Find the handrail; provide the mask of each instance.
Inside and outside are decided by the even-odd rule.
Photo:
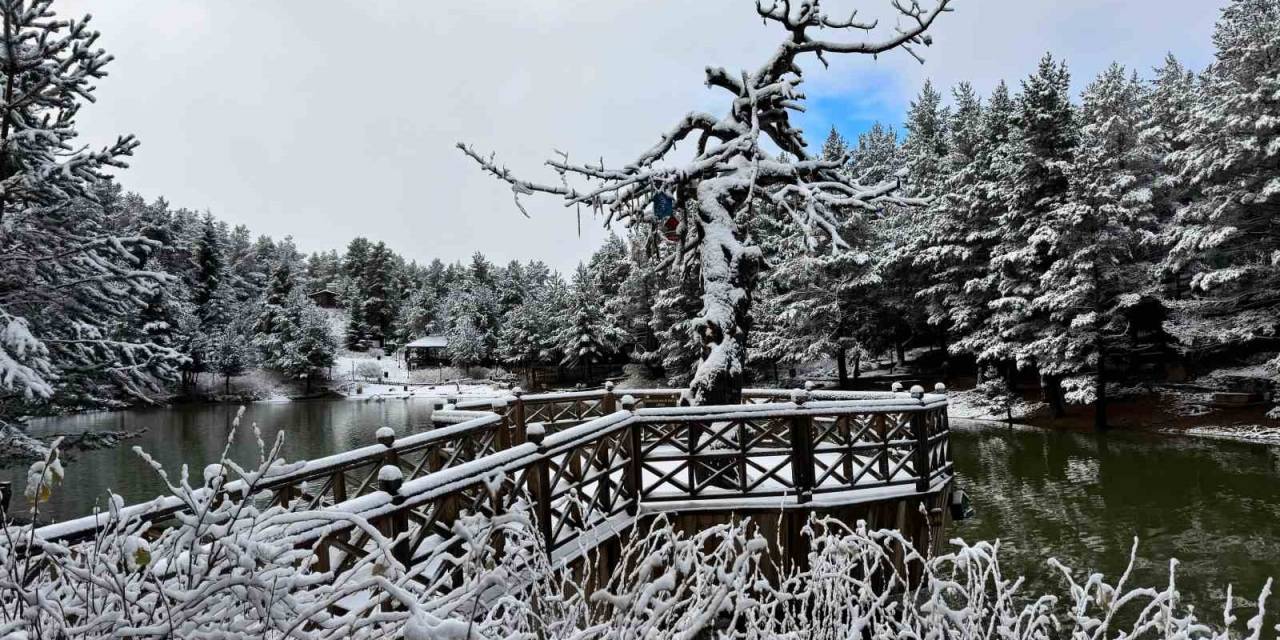
[[[272,491],[278,500],[290,500],[299,485],[318,480],[333,480],[339,475],[346,479],[345,474],[376,463],[380,465],[390,457],[400,458],[435,445],[450,444],[464,438],[479,435],[486,431],[495,431],[502,423],[502,416],[486,412],[452,410],[433,412],[431,419],[451,425],[397,439],[385,440],[378,443],[340,453],[282,466],[274,473],[268,473],[256,486],[257,490]],[[107,516],[103,514],[93,514],[40,527],[36,533],[46,540],[72,543],[91,537],[101,527]],[[185,509],[186,503],[174,496],[162,496],[150,501],[124,507],[119,510],[120,518],[142,517],[151,522],[163,522]],[[242,495],[248,487],[242,479],[224,484],[223,491],[233,495]],[[369,475],[362,479],[364,485],[372,487],[371,479],[377,470],[375,466]],[[196,489],[196,496],[202,498],[207,495],[207,489]],[[346,495],[339,495],[339,501],[346,500]]]
[[[904,393],[750,390],[743,399],[788,397],[786,402],[715,406],[640,406],[647,403],[675,404],[681,391],[612,389],[564,394],[514,394],[489,400],[490,411],[436,410],[432,418],[451,425],[401,438],[380,429],[378,444],[284,467],[258,484],[282,502],[302,500],[312,507],[333,508],[365,517],[394,536],[408,532],[396,554],[409,563],[434,541],[449,539],[453,521],[465,511],[493,514],[505,509],[521,492],[528,494],[551,556],[562,560],[598,528],[631,521],[643,512],[714,507],[731,508],[766,504],[774,508],[801,508],[813,504],[842,504],[934,492],[951,480],[946,393]],[[297,544],[314,545],[322,568],[332,561],[348,561],[367,544],[350,524],[327,521],[313,525],[294,524],[285,533]],[[103,521],[99,515],[38,528],[40,538],[72,543],[91,537]],[[124,513],[160,522],[184,507],[173,497],[127,507]],[[378,471],[389,464],[409,472],[403,480],[383,481]],[[243,482],[232,482],[223,490],[244,493]],[[551,417],[549,421],[527,420],[528,413]],[[505,478],[496,491],[494,477]]]

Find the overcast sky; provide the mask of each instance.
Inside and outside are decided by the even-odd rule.
[[[67,0],[59,11],[92,14],[103,46],[117,58],[99,85],[98,103],[82,110],[80,131],[91,142],[104,143],[119,133],[135,133],[143,143],[120,181],[149,200],[162,195],[174,205],[210,211],[223,220],[278,237],[291,234],[304,252],[342,247],[356,234],[383,241],[410,260],[463,259],[479,248],[497,262],[537,258],[565,271],[590,254],[605,232],[587,215],[578,236],[575,214],[550,200],[530,200],[531,221],[513,208],[510,190],[484,175],[453,147],[464,140],[533,178],[555,179],[539,164],[557,148],[581,159],[625,163],[691,108],[722,112],[722,97],[704,87],[702,68],[755,69],[781,37],[756,19],[752,0],[403,0],[135,0],[107,2]],[[1170,51],[1197,70],[1212,58],[1211,29],[1223,0],[954,0],[955,12],[939,18],[924,66],[900,52],[880,57],[846,56],[825,70],[810,64],[806,73],[811,112],[800,121],[816,146],[833,124],[851,138],[877,119],[896,125],[926,76],[945,87],[968,78],[984,93],[1003,77],[1015,87],[1046,51],[1068,59],[1077,90],[1113,59],[1147,74]],[[831,11],[861,8],[860,16],[893,18],[887,0],[828,2]]]

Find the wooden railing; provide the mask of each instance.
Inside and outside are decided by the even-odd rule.
[[[895,393],[748,390],[743,405],[679,407],[680,390],[606,390],[529,396],[518,392],[481,402],[449,403],[432,418],[445,426],[398,439],[388,428],[379,431],[377,444],[283,468],[249,488],[239,481],[224,486],[231,495],[269,491],[275,500],[313,508],[334,508],[363,517],[395,542],[395,557],[412,567],[444,546],[460,544],[452,528],[462,513],[492,515],[509,510],[517,499],[528,498],[551,560],[562,563],[627,529],[645,513],[715,509],[795,509],[856,504],[931,493],[947,487],[952,474],[944,388],[926,395],[921,388]],[[367,535],[346,520],[291,527],[287,534],[295,545],[314,549],[317,570],[340,569],[375,551]],[[102,518],[88,517],[43,527],[36,534],[46,540],[72,543],[92,538]],[[185,507],[177,498],[166,498],[127,508],[123,511],[162,524]],[[440,585],[438,571],[419,567],[416,579],[427,585]]]

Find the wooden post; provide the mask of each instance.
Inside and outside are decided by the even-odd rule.
[[[379,489],[391,496],[391,502],[396,508],[390,513],[384,516],[378,524],[383,534],[393,541],[392,554],[407,572],[411,560],[410,556],[411,552],[408,537],[403,535],[407,532],[408,519],[402,506],[405,500],[400,491],[403,481],[403,474],[397,465],[384,465],[378,472]],[[384,611],[394,610],[397,604],[394,599],[388,598],[381,603]]]
[[[513,445],[524,444],[527,440],[526,427],[526,409],[524,400],[522,399],[523,391],[520,387],[516,387],[511,390],[515,400],[509,412],[511,419],[511,425],[513,429],[511,441]]]
[[[911,429],[915,439],[915,456],[917,477],[916,486],[917,491],[922,493],[929,491],[931,474],[930,465],[928,424],[926,414],[922,409],[912,413],[911,419]],[[924,387],[916,385],[911,388],[911,396],[923,404]]]
[[[890,456],[891,450],[889,440],[889,430],[887,424],[887,418],[885,414],[881,412],[877,412],[872,418],[875,426],[874,428],[879,437],[881,448],[880,454],[878,458],[878,471],[882,482],[888,483],[890,479]]]
[[[315,560],[312,566],[314,572],[326,573],[331,570],[331,557],[330,548],[328,542],[328,537],[323,537],[316,545],[314,549]]]
[[[529,468],[527,474],[528,488],[533,501],[538,525],[544,540],[548,557],[552,556],[554,544],[553,535],[551,499],[551,490],[548,465],[543,444],[545,436],[545,426],[541,423],[534,423],[527,427],[526,431],[529,441],[537,445],[540,456]]]
[[[814,480],[814,465],[812,433],[813,417],[808,415],[797,415],[792,417],[790,427],[792,479],[796,489],[797,501],[802,504],[809,502],[812,496]],[[808,390],[797,390],[792,393],[792,400],[801,410],[809,395]]]
[[[506,450],[512,445],[512,439],[510,431],[510,412],[505,399],[496,399],[491,402],[491,410],[500,415],[501,419],[498,425],[495,440],[495,445],[497,450]]]
[[[403,481],[403,475],[398,466],[383,466],[379,471],[378,479],[380,490],[390,495],[392,504],[398,507],[405,502],[405,498],[400,491]],[[407,518],[403,510],[398,508],[387,515],[387,528],[386,535],[394,540],[407,531]],[[407,570],[409,559],[408,539],[395,541],[393,548],[393,555]]]
[[[608,380],[604,385],[604,394],[601,403],[602,415],[609,415],[613,413],[617,410],[616,405],[616,397],[613,391],[615,384]]]
[[[628,427],[628,458],[626,470],[624,477],[624,488],[630,495],[630,500],[627,506],[627,514],[634,516],[638,514],[643,488],[642,484],[643,472],[642,444],[641,431],[642,425],[638,422],[632,422]],[[623,410],[634,412],[636,407],[636,400],[628,394],[621,399]]]
[[[399,466],[399,458],[397,453],[394,448],[395,440],[395,431],[389,427],[382,427],[377,430],[375,437],[377,441],[385,447],[383,455],[383,465]]]
[[[335,472],[332,489],[334,497],[334,504],[347,501],[347,485],[345,471],[340,469]]]
[[[845,450],[842,455],[843,461],[842,467],[846,481],[850,483],[850,488],[853,488],[852,483],[855,471],[853,464],[855,443],[854,438],[854,429],[851,423],[855,417],[849,415],[835,417],[835,426],[843,439],[845,446]]]

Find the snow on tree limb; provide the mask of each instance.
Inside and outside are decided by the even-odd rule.
[[[900,24],[884,36],[872,37],[878,23],[824,13],[820,0],[760,0],[755,9],[764,22],[779,24],[788,34],[775,52],[755,71],[735,75],[722,68],[706,68],[706,85],[726,90],[732,98],[724,117],[691,111],[633,161],[616,168],[569,161],[566,153],[545,163],[559,176],[558,184],[534,182],[519,178],[492,155],[486,156],[461,142],[456,146],[486,172],[509,185],[521,213],[528,215],[519,197],[539,193],[557,196],[569,207],[588,206],[608,224],[616,220],[631,226],[640,223],[662,225],[653,203],[658,194],[672,194],[680,227],[680,261],[700,264],[704,306],[696,321],[703,344],[701,361],[691,387],[693,403],[733,402],[740,392],[752,289],[756,273],[764,266],[759,250],[747,235],[743,222],[753,216],[757,202],[783,209],[816,245],[818,235],[827,238],[836,250],[845,246],[836,229],[849,212],[873,211],[889,202],[911,207],[927,201],[894,196],[900,182],[897,177],[878,185],[863,185],[843,170],[846,159],[812,159],[801,130],[791,125],[791,113],[804,111],[803,77],[797,58],[810,53],[825,63],[826,53],[877,54],[902,47],[919,59],[913,47],[931,44],[925,33],[939,15],[948,10],[949,0],[938,0],[926,6],[917,1],[893,0]],[[664,164],[678,143],[696,136],[696,155],[684,164]],[[794,160],[772,156],[762,146],[762,139],[771,142]],[[866,38],[841,40],[838,35],[862,31]]]

